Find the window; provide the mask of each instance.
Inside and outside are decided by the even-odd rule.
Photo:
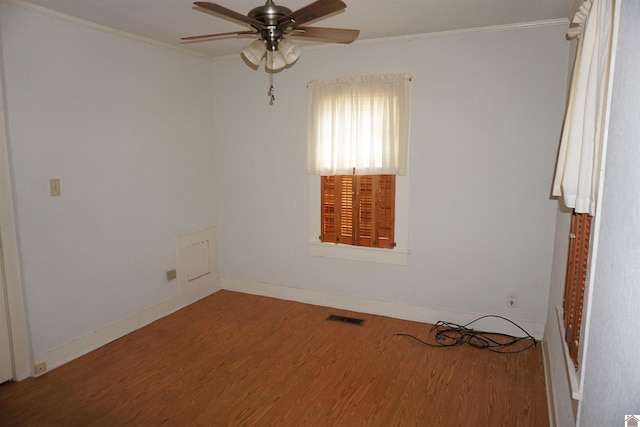
[[[394,248],[395,229],[396,175],[407,175],[410,107],[409,88],[410,76],[406,74],[388,74],[380,76],[370,76],[311,82],[309,86],[308,127],[308,150],[307,169],[309,174],[321,176],[321,219],[320,241],[376,248]]]
[[[321,241],[359,246],[385,248],[391,249],[395,246],[394,236],[395,196],[395,175],[337,175],[321,177]]]

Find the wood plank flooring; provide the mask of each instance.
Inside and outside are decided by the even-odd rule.
[[[507,355],[469,347],[431,348],[395,333],[408,333],[430,340],[430,325],[225,291],[221,291],[42,376],[0,386],[0,426],[176,426],[191,425],[214,426],[443,426],[548,426],[548,416],[540,345],[522,353]],[[326,321],[330,313],[366,319],[362,326]]]

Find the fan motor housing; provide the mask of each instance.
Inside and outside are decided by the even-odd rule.
[[[276,5],[272,0],[268,0],[264,6],[260,6],[252,9],[248,14],[249,17],[256,19],[265,23],[265,25],[274,26],[278,24],[278,19],[293,12],[287,7]]]

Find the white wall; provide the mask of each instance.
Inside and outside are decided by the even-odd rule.
[[[578,416],[580,427],[622,425],[626,414],[640,414],[640,336],[638,329],[640,314],[640,215],[640,167],[640,79],[640,39],[637,32],[640,27],[640,6],[638,2],[625,0],[620,3],[620,23],[614,74],[611,111],[601,206],[600,230],[596,259],[588,336],[585,339],[585,376],[584,393]]]
[[[48,361],[46,355],[80,338],[184,294],[177,280],[167,282],[164,271],[176,268],[176,239],[182,235],[216,225],[214,141],[212,124],[214,71],[213,62],[112,33],[98,30],[0,3],[0,29],[2,33],[9,137],[24,292],[26,297],[29,327],[34,360]],[[49,197],[49,178],[61,178],[62,197]]]
[[[230,283],[243,282],[257,292],[272,285],[287,287],[292,295],[305,291],[395,303],[404,308],[421,307],[437,313],[468,318],[464,313],[498,314],[533,325],[541,336],[546,317],[554,235],[556,205],[549,196],[566,95],[569,43],[565,40],[566,23],[475,31],[304,50],[297,64],[275,76],[276,105],[267,105],[268,76],[262,71],[252,71],[238,57],[216,62],[216,91],[215,138],[219,141],[217,171],[221,258],[221,276]],[[413,74],[409,212],[409,266],[394,266],[309,256],[309,188],[305,173],[306,145],[306,86],[309,80],[390,72],[408,72]],[[509,291],[518,292],[518,308],[506,308],[506,296]]]

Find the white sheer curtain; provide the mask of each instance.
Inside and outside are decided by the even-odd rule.
[[[602,147],[606,132],[608,82],[610,70],[613,23],[613,0],[586,0],[576,14],[572,23],[572,29],[568,32],[569,37],[580,37],[577,55],[572,78],[569,101],[567,109],[558,158],[552,192],[553,196],[561,196],[567,207],[574,208],[576,212],[594,214],[597,201],[597,193],[602,153]]]
[[[332,175],[351,174],[354,169],[356,174],[364,175],[373,174],[387,174],[406,175],[408,158],[410,110],[410,74],[386,74],[378,76],[365,76],[332,80],[313,80],[308,86],[308,98],[307,173],[317,175]]]

